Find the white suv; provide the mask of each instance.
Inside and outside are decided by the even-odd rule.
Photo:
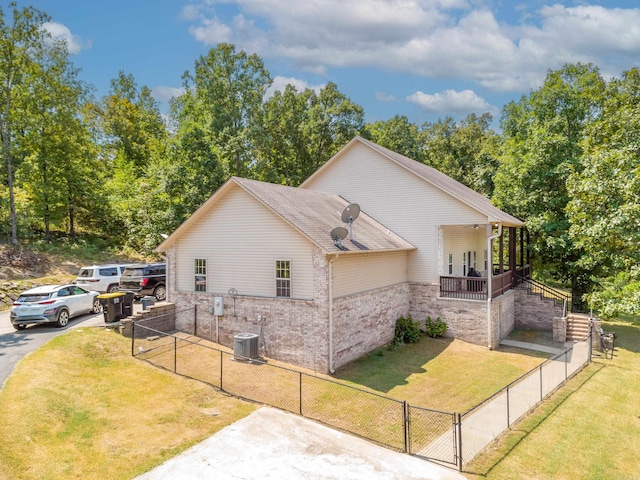
[[[110,293],[118,291],[120,278],[124,269],[129,265],[119,264],[112,264],[108,265],[97,265],[82,267],[75,281],[75,283],[91,290]]]

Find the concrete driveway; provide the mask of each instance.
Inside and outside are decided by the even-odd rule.
[[[246,417],[220,431],[213,436],[143,475],[139,476],[135,480],[197,480],[201,479],[232,480],[274,479],[281,480],[415,480],[419,479],[440,480],[465,480],[464,476],[456,471],[417,458],[381,447],[354,436],[334,430],[299,416],[268,407],[262,407]]]

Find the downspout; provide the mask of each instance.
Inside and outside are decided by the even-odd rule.
[[[329,258],[328,285],[328,297],[329,319],[329,372],[334,375],[335,369],[333,367],[333,278],[333,262],[338,258],[339,254],[335,254],[335,255]]]
[[[492,292],[493,261],[492,252],[492,241],[502,235],[502,223],[498,223],[498,231],[496,235],[491,235],[492,229],[492,225],[490,222],[487,226],[487,247],[488,266],[487,273],[487,316],[488,348],[492,349],[491,340],[491,314]]]

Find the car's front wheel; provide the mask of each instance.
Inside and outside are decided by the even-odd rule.
[[[69,312],[65,309],[61,309],[59,313],[58,312],[57,320],[55,324],[57,327],[62,328],[66,326],[68,324],[69,320]]]
[[[92,313],[100,313],[102,310],[102,304],[98,298],[96,296],[93,301],[93,306]]]
[[[166,289],[164,285],[157,286],[154,292],[154,295],[157,301],[164,301],[166,298]]]
[[[117,284],[112,284],[114,285],[110,285],[107,290],[108,293],[114,293],[118,291],[119,289],[119,285]]]
[[[22,330],[26,329],[26,325],[24,324],[14,324],[13,327],[17,330]]]

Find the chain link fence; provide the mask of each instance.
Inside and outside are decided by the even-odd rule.
[[[580,370],[591,360],[591,333],[589,335],[530,371],[484,401],[461,415],[460,431],[461,457],[465,463],[470,461],[494,439],[536,406],[545,398],[552,393]]]
[[[426,459],[456,466],[460,470],[493,440],[581,369],[590,360],[591,335],[559,353],[463,414],[444,412],[419,407],[357,387],[326,378],[268,363],[258,359],[245,358],[213,346],[212,342],[184,333],[169,334],[138,323],[133,325],[132,340],[132,355],[180,375],[207,383],[227,393],[307,417],[337,429],[355,434],[388,448],[409,453]]]

